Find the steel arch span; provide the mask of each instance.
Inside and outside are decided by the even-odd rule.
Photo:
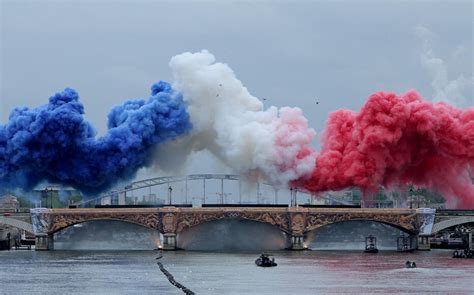
[[[470,223],[474,223],[474,216],[461,216],[463,217],[459,217],[442,221],[434,224],[432,232],[432,234],[435,234],[442,230],[455,226]]]
[[[79,206],[84,205],[90,202],[101,200],[101,199],[141,189],[174,183],[183,182],[185,183],[185,195],[187,198],[188,192],[187,185],[188,181],[195,181],[202,180],[204,189],[203,195],[206,195],[206,180],[221,180],[221,192],[223,195],[223,185],[224,181],[239,181],[239,198],[241,198],[241,181],[248,181],[247,179],[243,179],[240,175],[232,174],[191,174],[193,175],[181,176],[167,176],[147,179],[133,182],[122,188],[112,190],[99,196],[99,197],[88,200],[75,203],[72,205]],[[255,182],[257,185],[257,192],[259,189],[261,184],[272,188],[275,194],[275,198],[278,198],[278,192],[281,188],[276,187],[270,183],[264,182]],[[323,194],[322,198],[339,203],[347,205],[352,203],[329,196]]]

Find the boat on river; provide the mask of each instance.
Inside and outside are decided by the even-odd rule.
[[[11,234],[8,228],[2,227],[0,227],[0,250],[10,250],[11,248],[12,241],[11,238]]]
[[[260,257],[255,260],[255,264],[258,266],[263,267],[270,267],[277,266],[277,263],[275,262],[273,256],[270,260],[270,254],[266,254],[262,253]]]
[[[415,262],[406,261],[405,266],[407,268],[415,268],[417,267]]]
[[[366,244],[364,252],[367,253],[378,253],[378,248],[377,250],[376,242],[377,240],[375,236],[370,235],[365,238],[365,244]]]

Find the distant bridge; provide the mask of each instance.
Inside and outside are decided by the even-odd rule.
[[[435,222],[432,230],[432,234],[435,234],[445,229],[456,226],[470,223],[474,223],[474,210],[457,210],[443,209],[438,211],[437,209]]]
[[[242,179],[240,175],[230,174],[192,174],[194,175],[180,176],[169,176],[153,178],[137,181],[118,189],[112,190],[95,198],[75,203],[73,205],[80,207],[88,203],[97,202],[105,198],[112,197],[121,194],[125,194],[136,190],[163,185],[169,185],[172,183],[183,182],[185,183],[184,196],[187,203],[188,197],[188,181],[203,181],[203,199],[205,204],[206,196],[206,180],[220,180],[221,188],[220,196],[221,198],[221,203],[224,203],[224,194],[225,196],[224,185],[224,181],[239,181],[239,186],[238,190],[239,198],[239,203],[242,203],[242,195],[241,182],[252,182],[246,179]],[[263,185],[271,187],[274,193],[275,203],[278,203],[278,194],[281,189],[271,184],[264,182],[253,182],[256,184],[257,194],[257,202],[259,202],[260,190],[260,186]],[[352,204],[352,203],[335,198],[327,194],[324,194],[320,197],[340,204]],[[294,192],[294,197],[296,200],[296,195],[297,189]]]

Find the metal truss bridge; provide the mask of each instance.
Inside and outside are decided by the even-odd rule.
[[[224,194],[224,181],[239,181],[239,203],[242,203],[242,194],[241,185],[242,181],[250,182],[246,179],[241,178],[241,176],[233,174],[192,174],[194,175],[180,176],[169,176],[153,178],[137,181],[131,183],[122,188],[112,190],[95,198],[75,203],[72,205],[79,206],[84,206],[85,204],[99,201],[104,198],[116,196],[116,195],[146,188],[163,185],[169,186],[171,183],[184,182],[185,186],[184,192],[186,201],[188,198],[188,182],[202,180],[204,201],[206,197],[206,180],[221,180],[221,193],[219,194],[221,198],[221,203],[223,203]],[[278,192],[281,188],[265,182],[255,182],[257,189],[257,197],[258,199],[261,184],[271,187],[273,189],[275,198],[275,203],[277,203],[278,197]],[[324,194],[323,198],[342,204],[352,204]],[[292,203],[296,201],[296,197],[297,189],[290,189]]]

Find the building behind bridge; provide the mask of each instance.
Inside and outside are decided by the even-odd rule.
[[[0,212],[18,212],[20,207],[20,203],[16,197],[10,194],[6,194],[6,195],[0,197]]]

